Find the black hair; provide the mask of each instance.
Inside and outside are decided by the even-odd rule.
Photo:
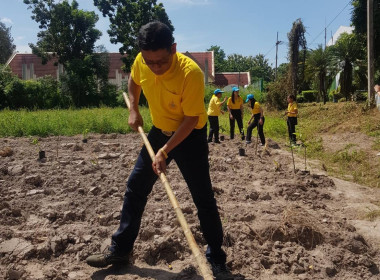
[[[232,101],[232,103],[235,103],[235,99],[234,92],[236,91],[232,91],[231,97]]]
[[[254,105],[256,102],[255,98],[253,98],[249,100],[251,101],[249,106],[250,106],[252,110],[254,107]]]
[[[288,95],[288,98],[292,99],[294,102],[296,99],[296,97],[295,96],[291,94],[292,95]]]
[[[157,21],[153,21],[146,24],[141,27],[139,31],[138,38],[138,45],[141,50],[148,50],[155,51],[161,49],[166,49],[171,52],[171,46],[173,45],[174,41],[173,33],[167,25],[161,22]]]

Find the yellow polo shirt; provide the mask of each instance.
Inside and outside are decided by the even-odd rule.
[[[196,63],[188,57],[178,52],[173,56],[173,61],[168,71],[161,75],[157,75],[152,72],[147,65],[142,62],[142,57],[141,53],[138,54],[133,64],[131,71],[131,77],[136,84],[141,86],[144,94],[148,102],[153,125],[160,129],[167,131],[176,131],[183,120],[184,116],[199,116],[199,120],[195,128],[200,129],[207,123],[207,115],[204,104],[204,74]]]
[[[207,114],[210,116],[219,116],[221,113],[221,105],[222,103],[216,95],[213,95],[209,103]]]
[[[260,113],[260,104],[259,102],[255,102],[254,106],[251,110],[252,114],[254,115]]]
[[[288,106],[288,112],[293,111],[297,109],[298,111],[297,103],[295,102],[291,103],[289,103]],[[289,117],[297,117],[297,114],[289,113],[286,115]]]
[[[227,106],[231,109],[240,109],[243,104],[243,100],[239,95],[238,98],[235,99],[235,103],[232,102],[232,97],[229,97],[227,102]]]

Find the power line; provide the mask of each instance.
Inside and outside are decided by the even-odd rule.
[[[334,20],[331,20],[329,24],[315,37],[311,43],[309,43],[310,45],[313,44],[314,41],[324,32],[325,32],[326,28],[330,26],[335,20],[346,8],[351,2],[351,0],[345,5],[345,7],[332,19]]]

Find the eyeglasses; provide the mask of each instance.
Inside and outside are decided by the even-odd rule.
[[[168,64],[170,62],[171,54],[167,57],[167,58],[156,61],[152,61],[146,60],[143,58],[142,59],[142,63],[148,66],[152,66],[157,65],[155,66],[162,67],[164,65]]]

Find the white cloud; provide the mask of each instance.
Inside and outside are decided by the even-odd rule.
[[[13,23],[11,19],[7,18],[3,17],[5,18],[1,18],[0,21],[4,23],[12,24]]]

